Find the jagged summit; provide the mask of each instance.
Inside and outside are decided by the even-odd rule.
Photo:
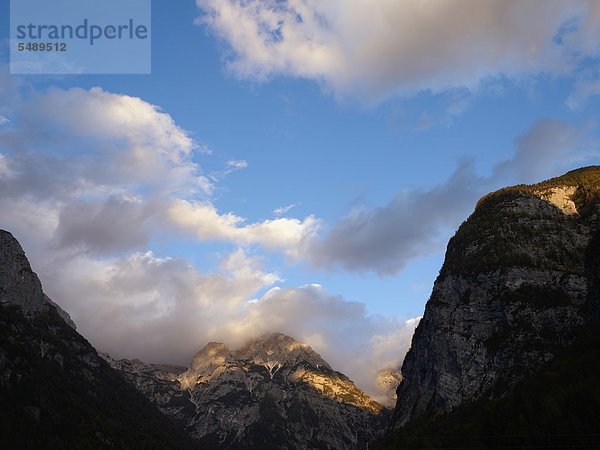
[[[210,342],[195,355],[190,366],[190,371],[198,372],[206,369],[210,367],[216,367],[224,364],[227,357],[232,353],[230,349],[222,343]]]
[[[236,353],[239,358],[252,361],[261,364],[271,362],[275,362],[280,364],[295,365],[301,362],[316,368],[320,367],[324,367],[330,370],[332,369],[325,360],[307,344],[300,343],[293,338],[284,334],[276,332],[263,335],[257,339],[252,340],[245,346]]]
[[[363,448],[366,443],[381,435],[390,413],[359,389],[344,375],[333,370],[327,362],[309,346],[281,333],[269,333],[251,340],[240,349],[232,350],[222,343],[212,342],[196,353],[188,370],[181,373],[166,373],[149,364],[144,367],[125,360],[108,362],[115,368],[121,371],[128,380],[151,399],[165,413],[181,421],[191,435],[210,448],[264,448],[304,448],[309,441],[311,448]]]
[[[273,372],[284,366],[292,368],[301,364],[306,367],[321,368],[332,370],[328,363],[308,345],[299,342],[287,335],[277,332],[265,334],[249,341],[241,348],[237,350],[232,350],[223,343],[211,342],[195,354],[190,366],[188,376],[193,376],[199,373],[215,370],[218,366],[236,364],[252,364],[264,366]]]

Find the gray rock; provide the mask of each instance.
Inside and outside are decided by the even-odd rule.
[[[555,355],[556,351],[571,344],[588,319],[590,274],[587,255],[590,244],[599,231],[597,195],[600,189],[600,168],[594,167],[573,172],[559,178],[533,186],[521,186],[500,191],[484,198],[470,218],[463,224],[449,243],[445,261],[402,367],[403,381],[397,390],[398,398],[391,428],[399,428],[420,415],[446,413],[464,403],[481,397],[494,398],[502,396],[520,379],[535,372]]]
[[[50,299],[43,293],[41,283],[38,277],[32,270],[26,255],[17,239],[8,231],[0,230],[0,303],[16,304],[26,313],[38,311],[53,307],[69,326],[76,330],[75,324],[71,319],[68,313]]]
[[[18,241],[14,238],[12,234],[4,230],[0,230],[0,302],[6,303],[17,304],[26,312],[37,311],[44,308],[48,305],[48,299],[43,293],[41,284],[36,274],[33,272],[22,248]]]
[[[328,363],[308,346],[280,333],[272,333],[264,336],[235,351],[219,343],[210,343],[195,355],[188,370],[166,370],[157,366],[134,361],[107,359],[113,368],[118,370],[166,414],[177,419],[200,444],[217,448],[265,448],[300,449],[318,448],[345,449],[361,448],[382,435],[389,417],[389,412],[356,387],[346,376],[331,369]]]

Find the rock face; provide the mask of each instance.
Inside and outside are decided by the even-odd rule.
[[[590,288],[597,280],[598,258],[590,258],[592,248],[598,248],[600,168],[591,166],[536,185],[507,188],[482,198],[472,215],[459,229],[448,245],[445,261],[402,367],[403,380],[398,389],[398,399],[391,426],[396,428],[425,413],[434,414],[446,412],[466,402],[480,398],[497,398],[506,393],[519,379],[536,372],[542,364],[552,359],[557,350],[572,343],[580,330],[598,309]]]
[[[59,315],[72,327],[76,328],[69,315],[45,295],[42,290],[42,286],[37,276],[32,270],[24,251],[18,241],[8,231],[0,230],[0,301],[18,305],[26,313],[45,310],[50,306],[54,307]]]
[[[46,307],[48,303],[48,299],[43,293],[41,284],[37,276],[32,270],[24,252],[17,240],[8,232],[0,229],[0,297],[4,303],[18,304],[24,312],[38,311]]]
[[[365,444],[381,436],[390,413],[356,387],[346,376],[335,371],[311,348],[283,334],[273,333],[253,341],[236,352],[219,343],[210,343],[196,354],[189,369],[184,371],[124,360],[116,361],[109,359],[110,364],[117,369],[165,413],[183,423],[188,432],[202,444],[212,448],[274,448],[289,449],[320,448],[342,449],[364,448]]]
[[[97,353],[94,348],[61,317],[58,307],[45,296],[38,278],[32,270],[20,245],[10,233],[0,230],[0,448],[194,448],[196,444],[173,422],[162,415],[146,398],[124,381]]]

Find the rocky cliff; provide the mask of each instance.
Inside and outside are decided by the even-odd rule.
[[[335,371],[310,347],[282,334],[274,333],[250,342],[244,347],[235,351],[219,343],[210,343],[195,355],[188,370],[143,364],[139,361],[116,361],[107,356],[107,360],[166,414],[179,420],[190,434],[201,443],[211,448],[271,448],[290,449],[319,448],[342,449],[363,448],[367,443],[381,436],[390,413],[356,387],[346,376]]]
[[[402,367],[403,380],[398,389],[398,399],[391,428],[398,428],[420,417],[451,411],[460,405],[477,399],[502,397],[520,380],[538,370],[562,349],[572,344],[581,330],[590,325],[592,318],[598,316],[598,253],[599,217],[600,167],[588,167],[536,185],[507,188],[484,197],[448,244],[445,261]]]
[[[94,348],[65,321],[69,317],[44,295],[40,281],[32,270],[20,245],[10,233],[0,230],[0,448],[108,448],[121,449],[144,448],[194,448],[196,444],[172,421],[163,416],[146,398],[124,381],[97,353]]]

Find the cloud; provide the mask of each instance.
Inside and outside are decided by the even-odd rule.
[[[472,211],[478,198],[487,193],[509,184],[538,182],[590,162],[597,162],[600,157],[600,144],[596,136],[597,130],[593,124],[578,128],[557,119],[540,119],[514,141],[515,153],[508,159],[495,165],[489,175],[477,175],[472,159],[463,159],[448,180],[430,189],[400,191],[389,203],[374,209],[355,208],[331,227],[325,235],[310,241],[307,252],[317,266],[337,267],[356,272],[376,272],[382,275],[392,275],[401,270],[410,261],[442,250],[451,234]]]
[[[291,210],[297,206],[299,205],[295,203],[287,206],[278,208],[273,211],[274,215],[279,216],[285,215],[286,214]]]
[[[581,109],[591,98],[600,95],[600,79],[596,73],[594,76],[588,76],[588,77],[579,79],[575,84],[573,91],[567,99],[566,104],[570,109],[575,110]]]
[[[341,265],[344,269],[352,271],[375,271],[382,275],[391,275],[399,271],[411,260],[427,255],[441,247],[443,241],[440,232],[455,225],[465,218],[465,212],[472,208],[485,186],[485,180],[476,176],[472,160],[462,160],[452,176],[444,183],[428,190],[408,190],[398,193],[394,199],[384,206],[371,210],[355,209],[333,226],[326,236],[321,240],[313,242],[311,253],[316,264],[324,266]]]
[[[216,182],[222,179],[231,173],[248,167],[247,161],[243,160],[227,160],[225,169],[221,171],[210,173],[209,178]]]
[[[211,200],[215,180],[202,175],[200,166],[195,160],[195,151],[206,154],[172,118],[157,107],[138,98],[107,92],[99,88],[88,90],[76,88],[66,90],[53,88],[46,92],[33,94],[28,100],[16,103],[13,126],[0,134],[0,190],[5,201],[26,198],[53,209],[56,229],[53,238],[57,247],[72,246],[102,255],[145,248],[153,233],[180,231],[201,241],[218,240],[243,246],[258,245],[293,256],[297,254],[302,241],[316,231],[319,221],[311,216],[303,220],[282,218],[247,224],[244,219],[231,213],[220,214]],[[228,160],[223,174],[247,167],[247,162],[242,160]]]
[[[248,163],[246,161],[242,160],[228,160],[226,164],[229,171],[236,170],[246,168],[248,167]]]
[[[436,2],[383,0],[376,2],[365,0],[335,0],[324,2],[316,0],[195,0],[203,13],[196,22],[204,25],[227,44],[227,67],[240,77],[260,80],[276,75],[299,77],[318,81],[333,89],[339,95],[378,100],[394,94],[411,94],[424,90],[438,92],[453,88],[476,89],[489,78],[504,77],[513,79],[548,72],[563,74],[574,71],[582,58],[600,55],[600,8],[594,0],[563,1],[559,0],[537,0],[525,2],[488,0],[440,0]]]
[[[239,338],[232,331],[236,320],[243,315],[247,299],[262,288],[270,286],[278,280],[278,276],[261,270],[259,261],[238,250],[223,259],[216,273],[207,274],[200,272],[184,260],[157,257],[150,252],[137,252],[124,257],[102,260],[84,255],[66,255],[41,267],[46,291],[71,313],[80,331],[100,349],[122,357],[137,357],[150,361],[188,364],[193,354],[210,340]],[[221,330],[227,325],[231,329],[225,333]],[[105,328],[110,324],[110,334]]]
[[[315,235],[320,223],[318,219],[313,216],[309,216],[303,220],[288,218],[279,218],[251,224],[243,225],[246,220],[232,213],[219,214],[212,203],[180,200],[173,203],[167,211],[167,220],[177,226],[182,230],[192,233],[200,240],[220,240],[233,242],[242,245],[258,244],[268,249],[282,251],[292,257],[298,257],[305,242]]]
[[[153,214],[152,203],[144,201],[139,198],[123,196],[110,196],[99,200],[91,201],[76,199],[66,205],[61,209],[57,229],[57,237],[61,247],[68,247],[83,245],[95,254],[108,254],[145,247],[149,240],[149,231],[147,223]]]
[[[14,177],[2,180],[4,195],[30,195],[40,198],[68,197],[101,195],[136,190],[156,195],[185,194],[209,195],[213,188],[208,179],[200,174],[200,168],[193,160],[194,143],[185,131],[176,125],[171,117],[158,108],[138,98],[106,92],[99,88],[88,89],[53,89],[43,93],[35,92],[27,100],[13,102],[13,119],[10,127],[4,127],[0,137],[0,147],[10,161]]]
[[[83,256],[45,263],[41,266],[46,291],[71,313],[80,331],[100,349],[117,357],[140,358],[146,361],[179,363],[187,366],[194,354],[209,341],[223,342],[234,348],[242,345],[249,339],[267,332],[280,331],[310,345],[336,369],[348,375],[362,388],[375,396],[380,391],[375,379],[379,369],[399,367],[408,348],[417,320],[408,321],[367,314],[364,303],[349,301],[331,294],[319,285],[309,285],[296,288],[271,287],[280,281],[277,275],[263,270],[259,259],[251,258],[239,249],[224,258],[214,273],[202,273],[182,259],[161,259],[150,253],[134,253],[127,257],[102,261]],[[253,301],[249,301],[259,290],[269,288],[268,292]],[[105,330],[110,323],[110,334]]]
[[[518,183],[531,183],[556,175],[556,170],[566,170],[591,159],[598,157],[600,148],[597,139],[593,137],[594,127],[590,125],[579,128],[557,119],[540,119],[515,140],[516,151],[513,157],[496,165],[494,169],[494,177],[502,179],[508,178]]]
[[[420,318],[404,321],[400,319],[367,314],[364,303],[348,301],[341,297],[330,293],[320,285],[307,285],[296,288],[274,288],[269,291],[252,306],[242,328],[238,324],[235,329],[263,331],[278,329],[293,336],[298,340],[309,344],[336,369],[352,377],[353,381],[373,396],[377,396],[380,388],[377,383],[377,373],[384,368],[399,369],[410,344],[414,330]],[[378,400],[389,403],[389,399],[379,397]]]

